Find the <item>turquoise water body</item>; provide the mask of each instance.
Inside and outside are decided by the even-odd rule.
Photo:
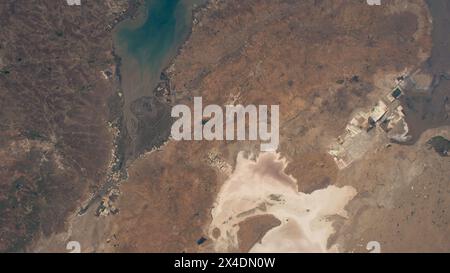
[[[192,13],[192,9],[194,4],[202,2],[204,0],[146,0],[145,5],[141,7],[139,13],[136,18],[123,21],[116,26],[114,41],[116,49],[115,53],[119,55],[121,59],[121,72],[122,84],[121,88],[123,92],[124,100],[124,122],[130,137],[134,139],[137,132],[135,117],[130,109],[132,102],[144,97],[152,94],[153,89],[157,84],[161,73],[176,54],[178,49],[184,42],[187,38],[191,27]],[[102,187],[98,192],[80,212],[81,215],[113,186],[112,179]]]
[[[146,0],[145,5],[141,7],[136,17],[122,22],[116,26],[114,43],[115,41],[116,52],[122,60],[120,68],[121,76],[121,88],[123,92],[124,104],[124,120],[128,133],[132,138],[137,135],[138,122],[131,108],[134,102],[144,97],[153,96],[153,91],[160,80],[161,73],[170,63],[187,38],[190,32],[192,23],[192,11],[195,5],[203,3],[205,0]]]
[[[119,45],[128,56],[122,56],[122,58],[133,57],[142,66],[146,66],[154,70],[160,68],[167,60],[170,56],[176,53],[177,48],[181,45],[188,35],[190,28],[190,9],[183,1],[177,0],[147,0],[139,19],[134,21],[126,22],[120,27],[116,37]]]

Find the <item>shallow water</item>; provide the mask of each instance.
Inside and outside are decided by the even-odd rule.
[[[192,15],[192,10],[195,4],[199,4],[204,1],[198,0],[189,0],[185,1],[179,0],[147,0],[145,5],[141,7],[140,12],[135,19],[124,21],[117,26],[115,36],[116,53],[121,57],[121,64],[122,87],[124,98],[124,117],[127,130],[133,140],[138,132],[136,117],[133,114],[131,109],[133,102],[145,96],[153,96],[153,91],[158,83],[162,71],[168,66],[170,62],[176,55],[178,50],[187,38],[191,29]]]
[[[136,67],[137,70],[143,66],[153,68],[157,73],[169,53],[173,53],[184,40],[189,31],[190,26],[187,17],[188,9],[184,3],[179,0],[167,0],[163,1],[153,0],[148,0],[140,16],[137,20],[142,22],[128,21],[120,26],[117,32],[117,40],[123,54],[122,58],[133,58],[139,63],[140,67]]]
[[[426,0],[433,19],[433,24],[432,37],[433,45],[430,57],[421,69],[433,77],[433,85],[425,94],[406,91],[406,95],[400,99],[405,110],[406,116],[406,120],[410,129],[410,134],[413,138],[407,144],[412,144],[416,142],[424,131],[450,124],[449,110],[450,106],[450,79],[449,75],[450,71],[450,2],[447,0]]]

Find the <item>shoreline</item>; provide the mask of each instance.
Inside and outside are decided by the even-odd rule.
[[[120,185],[124,179],[123,175],[127,176],[127,169],[139,156],[131,158],[126,155],[131,143],[124,116],[124,107],[125,105],[123,96],[113,98],[122,108],[117,117],[111,119],[111,123],[116,123],[117,135],[114,140],[116,147],[113,152],[119,160],[110,168],[111,174],[119,174],[122,178],[117,181],[108,181],[98,190],[96,194],[89,199],[78,211],[77,215],[80,216],[84,214],[95,204],[103,198]],[[161,70],[159,79],[152,91],[156,90],[162,85],[169,87],[169,92],[171,92],[171,80],[169,71],[170,69],[192,35],[194,24],[203,8],[210,4],[212,0],[205,0],[204,2],[192,8],[191,15],[191,20],[188,32],[184,40],[166,66]],[[137,18],[140,9],[144,3],[139,0],[130,0],[131,4],[131,8],[127,9],[119,18],[115,20],[111,30],[112,36],[117,34],[119,24],[127,20],[133,20]],[[117,42],[114,36],[112,37],[112,54],[115,61],[115,79],[118,91],[123,93],[122,69],[123,63],[123,59],[120,55],[117,48]],[[101,201],[96,211],[101,209],[102,203]],[[116,110],[110,108],[110,112],[117,112]]]
[[[117,160],[113,162],[108,169],[105,183],[99,187],[96,193],[82,203],[75,214],[78,216],[82,216],[95,204],[110,193],[122,180],[124,180],[123,176],[127,174],[126,169],[125,141],[127,137],[127,133],[123,126],[124,121],[123,108],[118,111],[111,106],[116,105],[123,107],[124,100],[122,96],[119,96],[117,92],[122,92],[122,76],[121,72],[122,62],[122,57],[117,53],[116,44],[114,40],[114,33],[118,24],[119,24],[126,20],[131,20],[135,18],[141,5],[142,5],[141,0],[130,0],[128,8],[116,18],[107,31],[111,33],[112,47],[111,51],[114,61],[114,84],[116,88],[111,96],[111,101],[108,107],[109,111],[109,118],[108,122],[112,123],[112,128],[116,129],[116,134],[113,138],[113,147],[112,154]],[[102,203],[101,201],[96,209],[97,213],[101,207]],[[119,176],[119,181],[113,181],[111,180],[118,177]]]

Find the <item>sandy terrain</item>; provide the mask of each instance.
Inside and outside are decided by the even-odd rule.
[[[239,247],[237,236],[239,228],[238,224],[248,218],[256,215],[269,214],[279,219],[282,223],[269,231],[250,251],[255,252],[324,252],[329,250],[327,243],[328,238],[334,231],[328,217],[338,215],[346,218],[345,206],[357,193],[352,187],[337,188],[333,186],[307,194],[302,193],[298,191],[295,179],[285,174],[284,170],[287,164],[279,155],[271,153],[260,154],[256,161],[247,158],[239,152],[235,170],[224,184],[216,199],[217,203],[212,210],[212,222],[209,229],[210,237],[217,228],[220,232],[220,236],[214,239],[214,249],[219,252],[234,251]],[[337,249],[332,245],[330,251]]]
[[[359,1],[213,1],[197,14],[192,34],[169,71],[176,101],[190,105],[193,96],[202,96],[204,103],[279,104],[281,117],[281,145],[279,151],[286,173],[278,172],[285,184],[280,184],[269,172],[262,176],[249,199],[240,199],[249,191],[237,189],[255,184],[240,164],[249,167],[256,164],[237,155],[246,150],[260,159],[253,143],[196,143],[192,142],[168,143],[161,151],[139,159],[130,168],[130,178],[122,193],[117,231],[126,251],[181,251],[185,250],[210,251],[237,250],[239,246],[237,214],[258,207],[272,192],[285,195],[286,204],[275,205],[255,214],[271,214],[283,223],[270,230],[252,250],[265,252],[272,242],[290,232],[305,235],[299,237],[299,245],[281,245],[279,250],[330,251],[340,249],[334,244],[343,242],[330,234],[348,222],[352,223],[358,220],[346,218],[344,207],[355,194],[361,195],[356,177],[343,182],[337,167],[327,152],[334,139],[341,134],[352,113],[359,109],[370,108],[379,98],[395,86],[395,79],[407,71],[413,71],[426,57],[430,49],[430,27],[428,11],[422,1],[410,1],[408,6],[396,1],[380,7],[371,7]],[[318,204],[314,213],[307,213],[308,201]],[[205,243],[197,247],[196,240],[202,236],[209,238]],[[220,210],[226,204],[236,207],[236,211]],[[231,174],[216,166],[232,166]],[[208,160],[210,152],[216,155],[214,165]],[[154,174],[153,168],[164,170],[164,176]],[[320,218],[328,215],[331,221],[320,224]],[[316,222],[317,228],[311,228],[308,221]],[[332,194],[324,205],[319,201]],[[178,217],[167,217],[169,211]],[[380,171],[390,166],[381,164]],[[235,200],[228,191],[238,196]],[[293,205],[294,199],[302,206]],[[284,218],[292,219],[287,225]],[[223,224],[230,216],[233,220]],[[245,179],[235,179],[242,174]],[[347,247],[340,245],[343,252]]]
[[[88,251],[158,252],[267,251],[305,252],[348,251],[367,252],[366,246],[369,241],[380,241],[382,251],[449,251],[450,239],[448,202],[449,184],[449,159],[440,155],[427,144],[430,138],[437,135],[450,138],[448,126],[426,131],[416,142],[405,145],[393,143],[379,126],[370,131],[364,141],[356,141],[354,146],[355,160],[345,168],[339,169],[328,152],[357,112],[367,111],[396,86],[398,78],[419,69],[431,52],[431,16],[424,1],[390,1],[380,6],[369,6],[363,1],[265,1],[213,0],[205,7],[197,11],[191,35],[167,72],[172,90],[169,99],[175,102],[191,105],[193,96],[203,96],[203,104],[280,104],[280,146],[276,154],[259,153],[259,144],[254,142],[178,142],[169,140],[160,148],[142,155],[128,165],[128,177],[120,186],[120,194],[114,202],[120,213],[98,218],[91,209],[80,219],[72,221],[71,230],[59,238],[50,236],[43,250],[60,245],[84,231],[83,246]]]

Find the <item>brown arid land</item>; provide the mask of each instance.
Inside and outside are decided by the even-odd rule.
[[[367,252],[366,245],[376,240],[385,252],[450,251],[449,207],[450,171],[445,139],[450,139],[448,89],[439,91],[443,99],[439,114],[441,118],[429,127],[414,128],[414,119],[405,118],[410,130],[418,134],[409,142],[393,141],[403,127],[398,126],[387,132],[380,121],[373,127],[359,131],[346,140],[342,140],[355,116],[368,112],[410,75],[422,74],[422,79],[437,71],[423,68],[434,50],[432,13],[424,0],[384,1],[381,6],[368,6],[366,1],[322,0],[245,0],[211,0],[195,11],[192,32],[165,73],[170,81],[167,101],[192,105],[193,97],[201,95],[204,104],[280,105],[280,144],[277,153],[259,153],[259,143],[247,141],[175,141],[168,138],[162,146],[145,152],[126,163],[118,186],[103,197],[100,213],[96,206],[91,206],[80,216],[77,211],[96,191],[107,177],[114,157],[114,134],[107,127],[109,109],[121,109],[120,101],[106,109],[110,90],[120,90],[120,82],[96,79],[88,91],[64,95],[62,89],[50,98],[56,102],[54,108],[45,108],[47,104],[30,101],[30,105],[41,105],[56,117],[61,110],[60,122],[49,118],[48,132],[40,131],[35,141],[20,132],[37,113],[5,119],[7,111],[2,107],[2,127],[9,119],[13,125],[2,131],[0,155],[4,165],[0,170],[5,177],[33,179],[53,168],[51,179],[63,180],[69,188],[48,193],[28,195],[37,212],[30,214],[24,204],[19,215],[1,203],[11,218],[21,215],[32,223],[54,223],[46,229],[40,224],[22,244],[0,241],[0,250],[13,250],[14,243],[31,251],[65,251],[67,241],[79,241],[83,252],[184,252],[270,251],[293,252]],[[0,202],[12,202],[21,196],[20,183],[3,180]],[[391,105],[404,107],[406,114],[415,109],[408,108],[418,96],[412,88]],[[95,133],[75,138],[79,142],[77,153],[72,151],[70,130],[58,131],[62,125]],[[100,42],[86,41],[85,47],[96,45],[99,53],[110,54],[113,46],[109,37]],[[4,91],[1,103],[12,107],[22,101]],[[2,235],[13,230],[22,237],[28,234],[26,229],[5,228],[2,224]],[[1,88],[8,88],[6,77],[14,77],[16,72],[12,69],[10,75],[0,75]],[[97,114],[89,114],[90,104],[95,98]],[[22,164],[32,164],[37,169],[19,171]],[[107,68],[100,65],[86,67],[98,72]],[[66,107],[64,99],[80,102]],[[435,136],[441,136],[438,143],[428,141]],[[338,142],[343,151],[333,153]],[[106,55],[103,59],[112,61],[114,56]],[[53,189],[51,180],[43,180]]]
[[[124,11],[133,9],[130,5],[133,1],[110,1],[88,2],[81,6],[70,6],[64,1],[39,1],[39,5],[34,1],[1,1],[0,6],[0,71],[0,226],[0,252],[23,251],[38,238],[45,238],[67,230],[66,219],[77,213],[81,203],[95,193],[110,174],[113,157],[112,153],[116,131],[111,124],[116,123],[120,115],[108,109],[110,105],[120,105],[116,83],[113,77],[116,65],[110,30],[120,18],[128,16]]]

